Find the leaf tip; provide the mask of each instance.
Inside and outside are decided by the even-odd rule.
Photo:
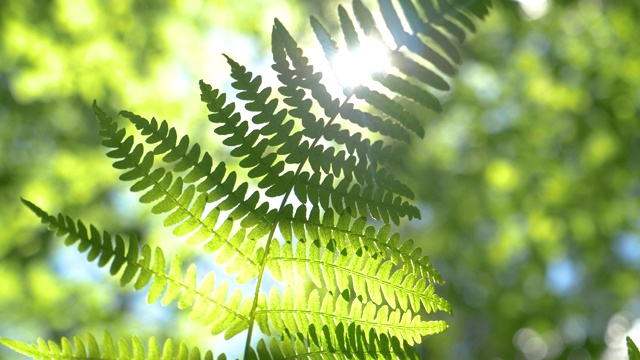
[[[22,203],[32,211],[37,214],[37,213],[43,211],[34,204],[28,200],[22,197],[20,198],[22,202]],[[4,339],[7,340],[9,339]]]

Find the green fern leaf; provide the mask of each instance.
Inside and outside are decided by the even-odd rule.
[[[217,134],[231,135],[223,143],[230,146],[237,146],[231,151],[231,155],[242,158],[240,166],[250,169],[249,177],[262,180],[258,183],[259,188],[267,189],[266,196],[275,197],[283,195],[293,176],[292,172],[282,173],[285,167],[283,161],[275,162],[277,157],[275,151],[263,156],[263,154],[268,147],[273,148],[291,139],[289,135],[293,124],[283,124],[287,112],[283,110],[274,115],[278,103],[275,99],[267,103],[270,88],[266,88],[259,93],[260,77],[252,78],[246,69],[227,57],[228,61],[232,68],[232,76],[237,81],[232,85],[241,91],[239,96],[257,99],[247,104],[247,110],[260,112],[251,120],[256,124],[262,124],[268,119],[273,121],[268,125],[247,135],[248,127],[248,122],[239,123],[240,115],[224,104],[225,96],[202,82],[200,86],[202,93],[202,97],[211,112],[209,118],[211,122],[224,124],[216,129]],[[264,136],[275,134],[270,140]],[[297,143],[289,145],[295,147]],[[255,143],[260,137],[260,142]]]
[[[628,350],[628,354],[629,360],[640,360],[640,351],[636,345],[631,338],[627,336],[626,339],[627,346]]]
[[[404,79],[391,74],[384,75],[373,75],[373,79],[377,81],[390,90],[409,99],[410,99],[423,106],[436,112],[440,112],[442,110],[442,106],[437,98],[422,88],[414,85],[408,81]],[[424,135],[423,130],[417,130],[421,133]]]
[[[333,241],[338,249],[350,247],[355,249],[364,248],[371,255],[389,256],[393,264],[403,266],[403,271],[415,273],[419,278],[425,278],[430,282],[439,284],[443,282],[441,277],[429,262],[428,258],[420,255],[421,250],[413,248],[413,242],[409,240],[403,244],[399,243],[400,236],[396,233],[389,236],[390,226],[384,226],[377,231],[373,226],[366,226],[366,220],[362,218],[352,219],[348,213],[343,213],[337,218],[333,210],[326,210],[321,221],[319,208],[314,206],[306,217],[306,207],[300,205],[294,217],[292,206],[288,206],[283,209],[282,217],[284,221],[280,223],[279,228],[287,242],[292,243],[293,239],[292,234],[296,233],[296,238],[311,242],[319,240],[324,244],[329,244]]]
[[[320,73],[313,73],[313,68],[308,65],[308,59],[302,55],[302,51],[295,41],[282,25],[277,22],[273,32],[272,47],[276,64],[273,68],[280,73],[280,81],[287,86],[279,89],[282,94],[289,97],[288,103],[294,105],[303,103],[304,92],[295,91],[296,87],[300,86],[311,91],[311,95],[325,111],[326,116],[332,117],[336,115],[336,101],[332,100],[325,87],[320,82]],[[339,108],[341,116],[355,124],[381,134],[404,141],[408,141],[408,136],[402,127],[390,121],[374,116],[367,116],[363,119],[361,113],[354,113],[343,106]],[[315,118],[309,111],[299,114],[307,131],[302,133],[313,138],[319,134],[331,140],[329,136],[323,134],[329,126],[323,128],[322,121],[314,122]],[[328,41],[332,44],[336,44],[316,20],[312,17],[312,23],[317,23],[320,41]],[[353,46],[357,46],[355,37],[355,29],[349,28],[346,35]],[[348,22],[347,28],[353,25],[345,10],[341,6],[343,21]],[[295,69],[290,69],[286,60],[287,56],[291,59]],[[339,51],[336,46],[329,51]],[[370,161],[376,157],[370,156]],[[327,54],[328,59],[331,54]]]
[[[350,51],[356,51],[360,46],[360,42],[354,25],[349,15],[343,6],[339,4],[338,10],[340,21],[341,26],[347,46]]]
[[[354,13],[358,22],[366,35],[377,39],[381,39],[382,37],[374,19],[373,15],[369,9],[359,0],[354,0],[352,3]],[[384,16],[384,10],[383,13]]]
[[[272,255],[269,259],[268,265],[277,280],[284,283],[293,283],[296,276],[301,277],[309,275],[317,287],[330,289],[335,288],[340,292],[348,291],[353,288],[355,295],[366,301],[370,300],[377,305],[383,304],[383,298],[392,309],[398,307],[403,310],[411,309],[415,312],[419,312],[421,308],[429,312],[440,311],[451,312],[450,306],[446,301],[434,294],[434,285],[428,285],[424,278],[417,278],[414,273],[400,270],[391,271],[394,266],[392,261],[385,261],[382,256],[372,257],[364,255],[362,251],[348,251],[344,250],[338,253],[322,247],[320,241],[306,241],[298,243],[294,252],[290,242],[285,244],[279,253],[277,247],[271,250]]]
[[[162,298],[162,304],[167,305],[179,298],[179,308],[184,309],[192,306],[190,317],[197,322],[210,327],[213,334],[225,332],[225,337],[230,338],[248,327],[248,320],[250,299],[243,300],[239,289],[227,299],[227,281],[215,288],[214,272],[208,273],[201,285],[197,288],[195,266],[190,265],[183,279],[181,259],[176,255],[172,260],[167,274],[164,253],[160,248],[152,249],[145,244],[140,252],[136,237],[132,236],[126,241],[119,234],[114,238],[115,246],[113,246],[111,235],[105,232],[103,236],[91,225],[89,232],[83,223],[61,215],[58,218],[51,216],[27,200],[22,201],[53,231],[59,236],[67,235],[65,245],[70,246],[78,242],[81,253],[91,248],[90,252],[97,251],[102,257],[98,265],[103,266],[111,262],[110,272],[114,275],[118,274],[124,265],[125,269],[120,276],[121,286],[126,285],[135,279],[135,289],[140,291],[146,284],[151,283],[147,296],[147,303],[153,303]]]
[[[490,1],[378,0],[384,23],[377,23],[371,10],[359,0],[351,3],[355,21],[344,6],[337,7],[340,26],[347,51],[357,51],[368,39],[383,42],[393,67],[370,74],[374,84],[342,84],[344,98],[331,94],[298,44],[277,18],[272,30],[273,67],[281,84],[277,95],[248,69],[226,55],[237,96],[250,117],[236,110],[237,102],[227,102],[227,95],[200,81],[201,99],[210,111],[208,119],[243,171],[228,171],[225,162],[218,162],[187,136],[182,136],[165,121],[149,120],[125,110],[119,114],[132,124],[141,137],[135,137],[93,104],[104,146],[122,180],[132,182],[131,191],[140,193],[140,202],[151,205],[151,212],[162,216],[175,235],[185,237],[188,245],[201,245],[241,285],[255,280],[254,297],[244,297],[240,289],[230,292],[228,281],[217,283],[213,271],[198,284],[195,265],[184,266],[179,255],[167,259],[161,247],[140,246],[136,236],[114,236],[61,214],[53,217],[30,202],[22,200],[68,246],[77,245],[79,251],[118,278],[122,286],[130,284],[138,291],[148,287],[147,300],[188,310],[190,319],[207,326],[212,334],[223,334],[228,339],[247,329],[244,359],[418,358],[411,346],[448,327],[444,321],[425,321],[420,314],[451,310],[449,303],[435,294],[434,285],[444,281],[412,240],[403,241],[390,227],[404,218],[421,218],[418,208],[410,203],[415,194],[393,175],[401,162],[402,142],[409,142],[412,134],[424,137],[423,118],[403,105],[405,100],[436,112],[442,108],[432,90],[450,90],[446,77],[455,75],[460,56],[457,45],[476,29],[473,20],[486,16]],[[59,345],[39,339],[34,346],[0,338],[0,343],[34,358],[201,359],[200,350],[167,342],[161,352],[152,338],[146,351],[139,339],[113,341],[107,332],[101,348],[91,335],[86,341],[62,339]],[[312,27],[331,66],[341,49],[317,18],[310,17]],[[272,338],[251,344],[254,327]],[[396,46],[385,45],[381,29],[390,31]],[[268,293],[263,280],[270,274],[278,283]],[[381,223],[368,226],[369,218]],[[210,351],[203,358],[213,359]]]
[[[377,335],[373,330],[367,334],[361,327],[352,324],[346,329],[341,322],[331,331],[327,325],[322,326],[322,331],[318,332],[314,326],[310,326],[309,334],[303,337],[309,341],[301,341],[299,337],[285,337],[281,340],[272,337],[268,344],[263,338],[259,341],[256,353],[247,358],[272,359],[354,359],[378,358],[389,359],[397,358],[406,359],[418,359],[418,355],[408,343],[401,344],[396,340],[391,342],[385,334]]]
[[[117,124],[94,104],[94,109],[101,125],[104,145],[114,149],[106,155],[117,160],[113,166],[120,169],[130,169],[126,174],[135,173],[135,179],[142,177],[131,189],[143,191],[151,187],[140,199],[143,203],[157,202],[151,210],[157,214],[170,213],[165,220],[165,226],[183,223],[174,230],[178,234],[186,234],[193,233],[194,239],[187,243],[199,243],[208,240],[204,248],[212,252],[222,248],[217,258],[219,263],[225,262],[230,258],[223,256],[227,252],[238,253],[228,267],[239,272],[238,281],[244,283],[256,277],[260,259],[255,258],[255,240],[265,235],[264,231],[251,232],[250,235],[258,237],[246,241],[240,232],[232,234],[228,231],[233,221],[241,220],[250,213],[254,216],[245,225],[255,225],[255,219],[263,219],[266,225],[268,216],[266,203],[258,207],[259,196],[256,192],[246,200],[247,182],[235,187],[236,174],[232,171],[223,182],[224,165],[209,173],[211,158],[206,152],[199,162],[199,146],[194,146],[191,151],[187,151],[189,142],[188,137],[183,137],[178,144],[175,130],[162,125],[158,126],[155,120],[150,122],[143,118],[127,112],[121,114],[127,118],[140,130],[142,134],[148,136],[147,141],[153,143],[159,142],[154,151],[159,154],[168,153],[162,160],[166,162],[179,161],[190,165],[181,166],[184,170],[200,166],[200,173],[208,173],[200,184],[185,187],[182,177],[178,176],[174,178],[171,172],[159,167],[152,171],[153,157],[151,152],[144,152],[141,143],[133,147],[133,136],[125,137],[125,132],[118,129]],[[214,227],[218,214],[218,210],[213,211],[202,219],[205,204],[224,198],[217,206],[220,211],[232,210],[227,221],[217,229]],[[200,194],[193,202],[196,191]],[[257,229],[262,230],[265,226]]]
[[[70,359],[85,360],[97,359],[106,360],[120,360],[124,359],[139,360],[158,360],[162,359],[187,360],[214,360],[213,352],[207,351],[203,357],[197,347],[189,349],[185,343],[181,342],[176,350],[170,339],[165,342],[161,352],[154,337],[149,338],[146,352],[143,344],[138,337],[133,336],[131,340],[119,339],[115,344],[109,332],[104,332],[101,349],[93,335],[87,334],[87,345],[78,337],[73,337],[73,345],[68,338],[63,337],[59,344],[51,341],[47,342],[39,338],[36,344],[26,344],[18,341],[0,338],[0,343],[17,352],[35,359],[62,360]]]
[[[327,324],[331,326],[338,326],[341,322],[345,327],[352,323],[368,332],[372,329],[378,333],[386,333],[393,337],[403,338],[410,345],[421,342],[422,337],[442,332],[448,327],[444,321],[422,321],[420,317],[409,312],[403,312],[399,310],[390,310],[388,306],[384,305],[378,307],[372,302],[365,304],[356,299],[351,302],[344,300],[342,296],[335,296],[328,292],[324,297],[319,297],[315,289],[307,296],[311,301],[300,301],[305,298],[304,294],[297,295],[287,286],[281,296],[276,288],[272,288],[268,299],[269,308],[257,310],[257,318],[266,317],[271,329],[262,328],[261,330],[268,334],[272,331],[279,335],[303,333],[308,330],[307,322],[317,327]],[[259,325],[267,322],[263,319],[258,321]]]
[[[424,137],[424,131],[421,126],[419,120],[414,115],[407,111],[401,106],[383,94],[359,85],[355,90],[354,93],[356,97],[365,101],[372,106],[394,118],[408,129],[414,132],[420,137]]]
[[[450,90],[449,84],[441,77],[439,75],[399,52],[394,52],[391,57],[391,64],[404,75],[409,77],[413,77],[425,84],[442,91],[446,91]]]
[[[391,63],[402,77],[391,74],[374,73],[371,77],[391,92],[414,101],[425,107],[437,112],[441,110],[441,106],[437,98],[421,86],[416,86],[413,81],[441,90],[447,91],[451,86],[437,73],[406,56],[404,48],[445,75],[452,76],[456,73],[455,66],[449,59],[456,63],[460,62],[460,55],[456,45],[447,35],[456,38],[457,42],[462,42],[466,39],[465,28],[473,33],[476,29],[470,16],[482,18],[486,15],[490,2],[482,1],[456,2],[452,3],[442,0],[438,0],[437,5],[430,0],[421,0],[418,7],[410,0],[399,1],[402,15],[396,9],[395,5],[389,0],[379,0],[378,3],[384,20],[384,24],[392,35],[397,47],[390,53]],[[368,38],[381,40],[380,31],[370,10],[359,0],[354,0],[353,10],[361,29]],[[356,29],[344,7],[339,7],[338,11],[342,30],[348,49],[354,51],[360,43]],[[325,51],[326,58],[331,61],[338,50],[338,46],[325,29],[316,19],[312,19],[312,26]],[[382,94],[370,97],[373,93],[368,89],[360,94],[359,98],[365,99],[365,94],[369,95],[368,103],[375,108],[393,116],[390,112],[401,115],[391,107],[392,101],[386,101]],[[411,119],[411,115],[394,116],[395,121]],[[351,94],[353,89],[345,86],[345,94]],[[404,29],[403,18],[409,26],[409,30]],[[409,128],[416,132],[416,124]],[[388,130],[386,135],[392,134]]]
[[[305,144],[302,151],[298,153],[299,161],[307,157],[312,168],[317,171],[322,170],[328,174],[328,166],[324,167],[316,162],[324,160],[334,168],[339,168],[346,172],[344,185],[348,186],[351,182],[350,176],[354,176],[361,185],[374,184],[384,189],[409,198],[413,198],[413,193],[387,173],[383,169],[376,172],[374,163],[368,166],[363,161],[354,166],[344,166],[350,162],[342,161],[341,157],[332,157],[332,150],[325,152],[320,148],[309,149]],[[302,56],[302,51],[284,28],[276,23],[274,30],[274,58],[277,64],[273,67],[281,73],[280,80],[287,85],[290,79],[289,88],[294,89],[299,85],[294,79],[303,78],[314,71],[307,64],[309,60]],[[308,106],[306,105],[302,108],[307,108],[303,113],[299,107],[296,116],[302,119],[302,123],[310,131],[305,136],[315,137],[317,142],[318,137],[328,126],[323,126],[322,120],[316,123],[315,116],[308,111]],[[304,187],[298,186],[296,193],[301,201],[306,201],[308,194],[312,203],[317,204],[315,193],[329,194],[332,192],[331,177],[324,179],[329,186],[324,186],[329,191],[316,192],[315,187],[321,186],[319,177],[316,177],[317,181],[309,183],[308,192],[306,192]],[[285,102],[295,105],[304,104],[304,92],[285,90],[288,88],[279,88],[284,96],[291,95]],[[389,105],[384,108],[389,108],[391,113],[412,116],[396,106]],[[284,48],[294,64],[299,64],[295,70],[289,69],[284,52]],[[402,203],[401,199],[380,196],[380,199],[388,200],[391,208],[398,202]],[[404,124],[412,124],[413,130],[422,131],[416,121],[403,120]],[[328,208],[328,199],[325,195],[321,200],[324,208]],[[307,178],[303,171],[300,181],[304,182]],[[362,197],[366,197],[369,190],[365,188]],[[276,51],[278,43],[282,43],[280,50]],[[338,206],[343,201],[337,200],[334,205]],[[378,219],[375,209],[371,215]],[[375,178],[366,176],[371,173],[375,174]],[[331,136],[325,136],[325,139],[332,140]],[[320,86],[318,82],[313,88]],[[394,219],[400,217],[394,214]],[[359,186],[351,189],[358,190]],[[349,108],[344,108],[347,113]],[[416,211],[410,211],[412,215]],[[354,196],[360,198],[359,194]]]

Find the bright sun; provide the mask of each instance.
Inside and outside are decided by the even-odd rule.
[[[366,81],[371,74],[379,73],[385,71],[389,66],[388,48],[381,42],[377,40],[367,39],[361,42],[360,47],[354,51],[342,51],[337,54],[333,60],[333,66],[337,77],[342,84],[351,87],[359,85]]]

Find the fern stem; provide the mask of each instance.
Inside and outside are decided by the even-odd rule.
[[[275,218],[265,246],[265,251],[260,268],[253,299],[248,326],[248,332],[245,344],[245,358],[251,348],[251,342],[256,315],[258,302],[262,281],[267,263],[272,241],[283,210],[298,178],[304,166],[309,158],[308,154],[303,161],[301,161],[289,185],[289,187],[283,198]],[[340,105],[338,110],[334,116],[329,120],[325,126],[325,128],[330,126],[336,119],[343,107],[347,105],[355,93],[355,87],[352,87],[345,99]],[[317,137],[310,146],[309,150],[315,147],[321,138],[322,137]],[[400,50],[401,46],[397,46],[392,52],[397,52]]]
[[[260,291],[263,277],[268,260],[269,252],[271,247],[270,245],[273,240],[277,226],[284,208],[298,178],[304,166],[309,158],[308,154],[303,161],[301,161],[290,183],[287,191],[284,196],[275,218],[265,246],[265,252],[261,263],[252,305],[249,318],[247,339],[245,345],[245,358],[251,347],[251,341]],[[348,104],[354,94],[353,89],[341,104],[339,109]],[[340,112],[339,110],[327,123],[325,127],[330,126],[336,119]],[[310,146],[309,149],[313,149],[322,137],[317,137]]]

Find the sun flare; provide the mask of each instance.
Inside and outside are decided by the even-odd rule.
[[[388,48],[381,42],[377,40],[367,39],[361,43],[360,47],[353,51],[344,50],[338,53],[333,60],[333,66],[337,77],[342,84],[351,87],[359,85],[366,81],[372,74],[384,72],[389,66],[390,62],[388,52]]]

